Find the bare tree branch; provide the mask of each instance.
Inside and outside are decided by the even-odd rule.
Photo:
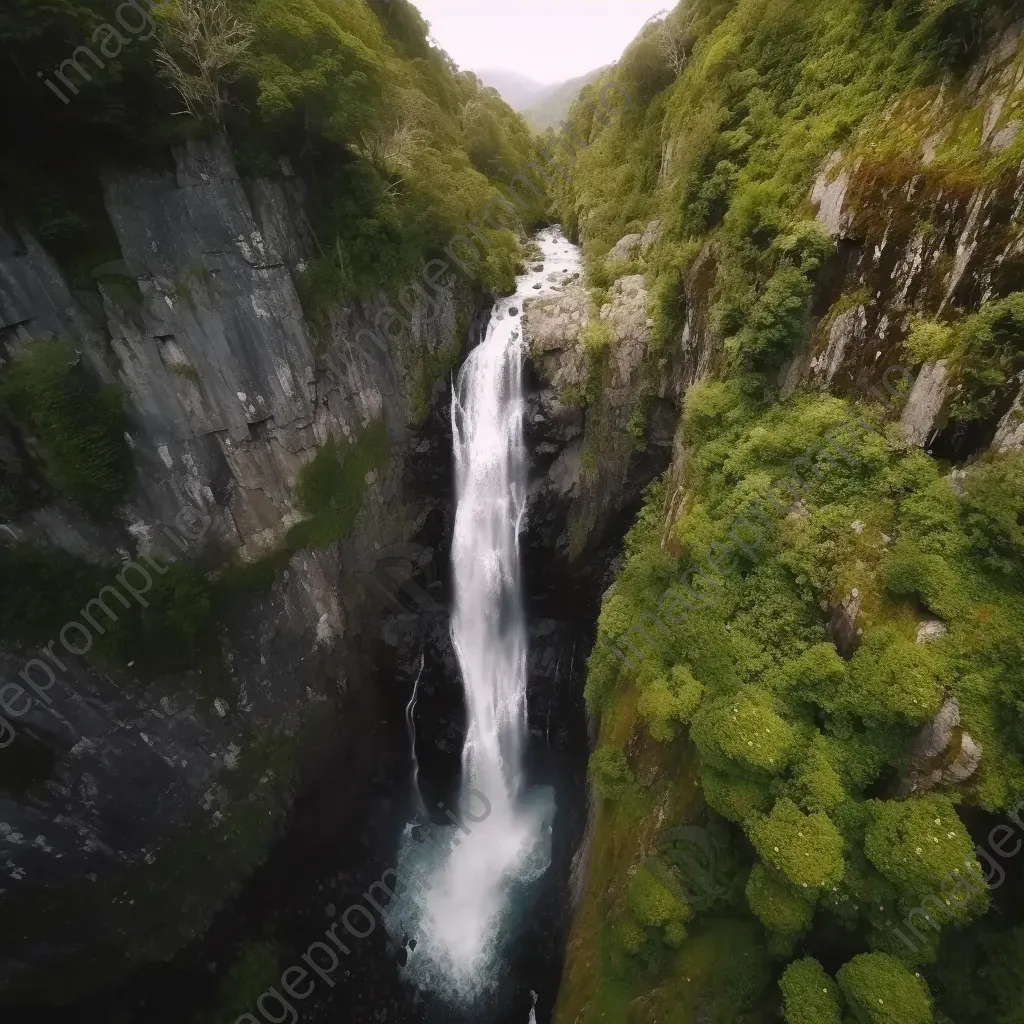
[[[671,18],[666,18],[659,29],[658,44],[659,50],[676,77],[680,75],[686,66],[688,58],[685,43],[685,37],[681,27],[673,23]]]
[[[234,16],[226,0],[178,0],[161,19],[164,37],[156,56],[162,71],[182,98],[186,109],[179,113],[187,113],[200,120],[210,118],[218,127],[222,125],[225,99],[222,86],[234,79],[234,67],[252,44],[254,29]]]

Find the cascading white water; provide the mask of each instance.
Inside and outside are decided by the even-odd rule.
[[[467,358],[454,389],[452,412],[457,501],[452,556],[455,597],[450,628],[461,670],[467,704],[467,730],[463,753],[462,804],[474,805],[471,790],[483,794],[490,809],[485,817],[472,816],[463,828],[436,830],[429,844],[433,854],[428,872],[416,871],[418,882],[393,908],[387,925],[394,936],[416,938],[405,969],[415,983],[460,1001],[470,1001],[487,989],[517,888],[538,877],[549,866],[553,799],[549,789],[525,793],[522,757],[526,738],[526,628],[522,607],[518,537],[526,501],[526,452],[523,439],[522,342],[522,303],[529,297],[547,294],[579,269],[578,251],[554,228],[539,233],[543,267],[518,278],[516,295],[497,302],[484,340]],[[401,877],[410,860],[421,856],[408,829],[398,868]]]

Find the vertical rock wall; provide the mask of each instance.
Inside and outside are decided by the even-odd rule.
[[[105,203],[124,258],[96,270],[99,294],[74,292],[50,253],[15,222],[0,230],[0,356],[9,359],[41,338],[70,340],[93,377],[123,390],[135,476],[130,496],[110,523],[94,523],[68,501],[52,501],[7,524],[0,543],[29,539],[110,567],[112,584],[125,558],[146,556],[251,561],[278,549],[290,528],[302,518],[293,494],[297,473],[329,438],[356,439],[371,423],[384,422],[390,445],[388,464],[368,476],[357,525],[336,548],[296,553],[268,592],[247,598],[229,617],[222,636],[223,666],[213,690],[190,675],[143,683],[126,671],[103,670],[68,655],[51,688],[18,722],[18,758],[32,769],[0,782],[0,912],[27,924],[0,946],[0,984],[23,984],[37,968],[81,956],[113,885],[159,897],[165,911],[120,899],[107,938],[114,972],[136,957],[163,956],[208,920],[216,906],[258,861],[296,781],[275,764],[293,758],[312,712],[332,705],[343,722],[341,739],[367,724],[345,719],[347,709],[370,706],[350,697],[363,682],[345,676],[347,638],[360,631],[365,609],[358,575],[373,573],[379,553],[411,536],[420,510],[408,506],[404,489],[413,377],[441,351],[460,344],[457,309],[474,303],[469,295],[443,291],[432,314],[414,310],[409,337],[384,345],[377,330],[382,307],[334,303],[318,332],[308,321],[299,298],[298,278],[319,253],[307,218],[304,183],[285,167],[277,179],[243,183],[224,139],[176,147],[173,170],[118,169],[104,180]],[[219,885],[205,903],[193,895],[196,880],[178,872],[186,839]],[[207,526],[184,555],[165,529],[188,506]],[[15,682],[35,652],[0,642],[0,684]],[[182,900],[198,904],[177,917],[167,910]]]

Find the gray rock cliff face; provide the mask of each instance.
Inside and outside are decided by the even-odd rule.
[[[543,518],[542,508],[568,508],[567,518],[549,539],[556,549],[574,558],[618,515],[637,499],[644,486],[668,463],[675,411],[653,394],[643,375],[653,327],[647,312],[647,294],[642,274],[616,279],[611,289],[609,303],[596,312],[584,285],[573,285],[557,297],[527,301],[524,312],[524,334],[540,383],[536,398],[537,422],[555,430],[559,453],[533,496],[533,518]],[[595,321],[607,327],[608,345],[604,352],[587,354],[583,331]],[[597,394],[585,400],[588,380],[593,373],[602,375]]]
[[[1017,23],[978,60],[964,84],[945,88],[926,112],[935,129],[917,153],[907,153],[910,168],[897,173],[872,157],[837,151],[827,158],[810,193],[818,222],[836,241],[840,251],[835,270],[843,291],[830,296],[845,305],[852,299],[856,303],[835,318],[825,315],[808,351],[790,367],[789,386],[811,380],[838,392],[862,396],[898,363],[926,378],[913,394],[904,427],[912,444],[924,445],[933,433],[946,429],[941,407],[960,382],[947,378],[943,364],[914,365],[913,356],[902,348],[915,314],[951,319],[1020,288],[1015,269],[1024,251],[1024,165],[1009,168],[1003,176],[979,179],[976,185],[954,187],[935,161],[940,148],[946,141],[955,112],[965,104],[978,108],[985,118],[980,150],[998,151],[1010,145],[1020,124],[1006,119],[1020,78],[1014,59],[1022,24]],[[1017,419],[1004,407],[998,415],[1005,418],[995,448],[1011,443]],[[893,111],[887,116],[906,117],[906,111]]]
[[[122,388],[135,471],[132,491],[112,523],[95,524],[69,502],[51,502],[6,525],[0,543],[30,539],[110,567],[111,584],[126,559],[148,555],[175,561],[200,554],[245,562],[279,549],[288,530],[302,518],[293,493],[297,475],[329,438],[356,439],[371,423],[384,422],[390,445],[388,464],[368,475],[356,528],[334,549],[297,552],[266,594],[248,599],[229,620],[222,635],[223,669],[215,693],[200,693],[189,676],[147,683],[69,656],[50,689],[17,723],[20,744],[35,758],[36,770],[16,783],[0,780],[0,900],[28,907],[43,885],[103,886],[130,872],[172,870],[161,851],[171,836],[230,824],[239,799],[231,784],[255,740],[288,747],[315,710],[330,700],[344,717],[348,691],[359,683],[340,672],[345,646],[364,615],[359,575],[373,573],[379,553],[410,537],[418,514],[402,491],[406,444],[414,416],[409,396],[417,375],[438,351],[459,342],[457,306],[469,297],[443,290],[433,308],[412,310],[404,337],[382,344],[379,324],[391,320],[384,306],[334,303],[316,332],[298,299],[297,277],[318,254],[305,212],[305,185],[284,166],[281,178],[243,183],[223,139],[175,148],[173,171],[117,170],[104,181],[107,208],[124,260],[100,276],[99,297],[75,294],[50,254],[23,229],[0,230],[0,354],[8,359],[41,338],[60,337],[71,341],[97,380]],[[0,949],[0,986],[50,958],[73,954],[80,944],[69,926],[64,944],[24,939],[17,950]],[[185,507],[206,524],[200,541],[183,556],[167,529]],[[14,682],[37,652],[0,642],[0,683]],[[128,949],[153,921],[124,909],[121,938]],[[199,928],[215,908],[215,902],[194,917]],[[266,815],[281,814],[282,806],[268,803]]]

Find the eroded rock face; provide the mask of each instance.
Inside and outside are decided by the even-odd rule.
[[[610,340],[606,351],[588,358],[581,333],[595,318],[585,286],[573,285],[558,297],[528,301],[524,313],[524,332],[534,368],[534,386],[528,400],[531,445],[543,458],[534,468],[529,517],[532,523],[541,523],[540,533],[555,550],[573,557],[600,533],[615,514],[636,501],[644,486],[667,464],[674,432],[675,412],[669,401],[649,401],[641,439],[631,435],[630,424],[642,401],[642,376],[653,324],[647,314],[647,294],[642,274],[619,278],[611,287],[609,303],[596,315],[609,329]],[[583,412],[584,393],[591,373],[600,374],[599,385]]]
[[[983,749],[961,726],[959,704],[955,698],[949,698],[944,703],[934,721],[922,729],[913,743],[910,770],[898,787],[898,795],[923,794],[940,787],[962,784],[972,777],[980,765]]]
[[[586,362],[580,335],[592,318],[589,296],[584,285],[576,283],[567,287],[561,295],[552,298],[528,300],[524,305],[523,322],[524,336],[531,354],[547,382],[559,393],[564,393],[566,389],[579,389],[585,384]]]
[[[1000,452],[1018,451],[1024,448],[1024,388],[1022,388],[1013,405],[1001,421],[997,430],[992,446],[993,450]]]
[[[925,448],[940,422],[948,395],[946,360],[925,364],[918,375],[906,403],[901,420],[901,428],[908,443],[917,447]]]
[[[444,292],[432,306],[419,305],[409,314],[406,344],[384,345],[379,337],[393,330],[394,313],[384,307],[351,308],[340,302],[329,312],[327,337],[317,339],[300,306],[294,278],[316,254],[305,212],[305,185],[294,176],[242,185],[226,142],[217,138],[174,149],[175,172],[111,172],[105,184],[106,204],[125,259],[99,276],[102,304],[90,312],[72,294],[50,256],[28,234],[0,238],[0,341],[10,352],[34,338],[58,335],[74,342],[97,377],[124,388],[138,483],[119,518],[124,525],[123,546],[170,556],[157,524],[172,520],[185,503],[213,519],[211,539],[252,559],[273,549],[301,516],[294,504],[293,486],[297,473],[329,437],[354,438],[370,422],[384,420],[395,445],[403,444],[409,415],[406,393],[416,367],[450,341],[456,324],[455,297]],[[107,338],[118,360],[115,371],[102,355]],[[117,281],[129,278],[143,301]],[[46,538],[60,547],[60,532]]]
[[[846,168],[836,172],[844,154],[838,151],[831,154],[815,182],[811,197],[818,208],[817,220],[834,238],[845,238],[851,226],[851,215],[843,209],[850,184],[850,173]]]
[[[862,598],[860,591],[855,587],[848,596],[837,603],[832,609],[829,625],[829,633],[840,655],[845,659],[851,658],[860,645],[861,630],[858,623]]]
[[[602,319],[606,320],[612,328],[613,340],[611,355],[613,369],[612,388],[629,388],[634,382],[648,350],[653,324],[647,313],[647,292],[643,275],[633,275],[617,279],[611,287],[611,302],[602,313]]]
[[[161,846],[231,820],[248,745],[258,736],[283,751],[296,744],[300,724],[329,703],[341,709],[344,733],[370,733],[365,677],[340,669],[367,628],[368,586],[381,556],[409,537],[429,511],[412,504],[410,479],[436,452],[407,449],[413,420],[408,385],[425,361],[456,339],[456,297],[450,292],[403,315],[409,324],[402,339],[386,346],[374,334],[392,331],[387,308],[334,303],[317,335],[304,314],[294,280],[315,253],[305,213],[305,186],[284,167],[281,178],[242,185],[228,146],[218,138],[174,149],[174,171],[113,171],[105,183],[106,204],[125,259],[99,273],[100,297],[74,294],[54,260],[27,232],[0,232],[0,348],[8,356],[44,337],[71,340],[96,379],[122,387],[136,477],[128,500],[111,523],[95,524],[68,502],[55,501],[8,525],[0,540],[31,539],[110,567],[112,584],[123,560],[144,555],[188,560],[213,543],[219,556],[249,560],[274,550],[301,516],[293,496],[296,476],[330,437],[355,439],[370,423],[384,422],[390,444],[389,463],[366,477],[361,513],[348,537],[331,549],[296,553],[267,590],[242,600],[228,617],[221,640],[224,665],[215,700],[185,674],[145,684],[127,671],[105,670],[67,656],[50,693],[52,707],[38,701],[17,723],[21,775],[0,785],[0,868],[5,899],[30,900],[44,885],[109,886],[131,869],[135,881],[174,877]],[[49,955],[75,952],[95,921],[67,918],[49,929],[64,936],[61,947],[24,940],[16,951],[0,946],[0,986]],[[118,936],[126,952],[111,968],[121,970],[157,927],[141,905],[120,915]],[[188,505],[209,522],[201,541],[183,555],[163,530]],[[0,684],[16,680],[35,652],[6,643],[0,645]],[[193,920],[198,927],[231,891],[227,885]],[[189,895],[163,891],[172,904]],[[0,448],[5,465],[18,453]],[[268,842],[271,829],[251,842]]]
[[[986,49],[962,83],[942,89],[925,110],[898,103],[884,115],[896,126],[913,122],[922,136],[920,149],[898,170],[868,152],[834,151],[822,167],[810,191],[818,222],[837,242],[837,256],[820,281],[820,299],[835,303],[857,298],[863,314],[844,314],[815,331],[810,359],[797,360],[784,382],[787,392],[811,378],[833,390],[862,398],[892,367],[915,368],[914,357],[903,348],[913,315],[918,313],[945,318],[978,309],[982,304],[1016,289],[1011,269],[1024,251],[1024,208],[1020,186],[1024,178],[1024,164],[997,180],[980,177],[975,188],[951,189],[945,172],[937,169],[942,148],[950,143],[951,126],[964,106],[977,108],[981,124],[979,156],[1004,151],[1019,139],[1020,119],[1014,117],[1021,81],[1015,59],[1022,24],[1016,23]],[[932,393],[915,415],[912,443],[921,445],[936,404],[937,370],[932,363],[923,369]]]
[[[657,220],[650,222],[642,233],[631,233],[621,238],[609,252],[605,258],[606,264],[623,263],[630,262],[640,257],[646,258],[661,236],[661,222]]]
[[[646,257],[661,237],[661,220],[654,220],[649,223],[642,234],[639,247],[641,256]]]
[[[865,306],[861,304],[838,316],[834,321],[829,331],[828,346],[824,354],[812,362],[812,367],[817,379],[826,385],[832,383],[849,349],[864,344],[868,336],[868,324]]]

